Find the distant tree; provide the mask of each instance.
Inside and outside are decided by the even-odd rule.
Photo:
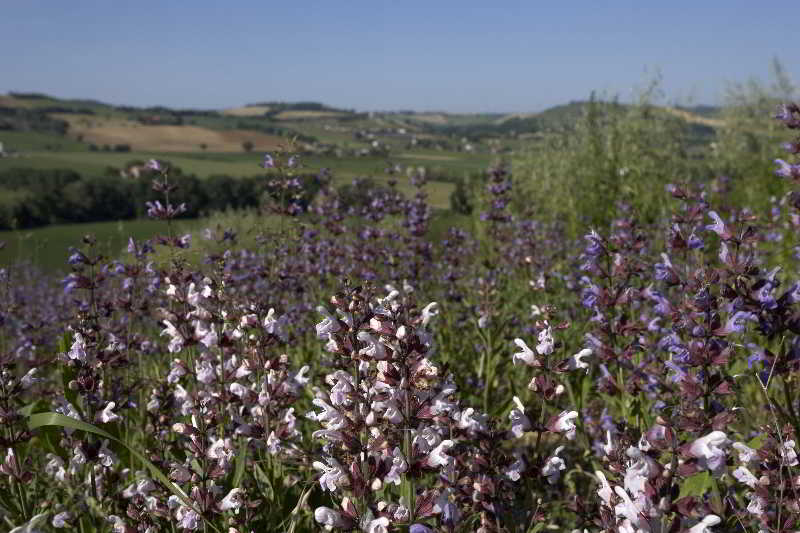
[[[205,151],[207,148],[208,147],[206,143],[201,143],[199,146],[202,151]]]
[[[250,152],[252,151],[254,147],[254,143],[253,142],[248,140],[242,143],[242,146],[245,152]]]

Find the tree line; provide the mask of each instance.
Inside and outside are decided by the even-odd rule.
[[[85,176],[72,170],[47,170],[24,168],[14,168],[0,173],[0,230],[31,228],[52,224],[111,221],[145,217],[147,209],[146,201],[164,201],[163,195],[152,190],[152,181],[148,179],[128,180],[115,176]],[[270,186],[274,177],[238,177],[219,175],[201,179],[193,175],[183,175],[173,169],[170,176],[179,189],[170,195],[170,201],[174,206],[185,202],[187,210],[182,216],[189,218],[201,216],[213,211],[259,207],[266,195],[273,196]],[[292,197],[291,202],[308,205],[322,185],[315,174],[296,176],[302,187],[300,193]]]

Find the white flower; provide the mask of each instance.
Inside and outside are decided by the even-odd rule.
[[[512,433],[516,438],[520,438],[525,432],[531,429],[531,423],[529,419],[525,414],[525,410],[524,406],[518,397],[514,395],[513,402],[517,408],[511,410],[509,416],[512,426]]]
[[[570,370],[582,369],[586,369],[586,372],[588,375],[590,364],[583,360],[589,357],[593,354],[592,349],[588,348],[584,348],[577,353],[571,356],[567,361],[567,368]]]
[[[621,487],[615,485],[614,491],[623,501],[614,507],[615,513],[618,517],[623,516],[633,527],[628,530],[635,533],[638,529],[648,528],[644,530],[646,531],[650,529],[646,519],[645,511],[650,501],[645,498],[638,498],[634,502],[627,492]]]
[[[632,459],[626,470],[624,477],[624,487],[634,498],[638,498],[646,492],[645,486],[648,480],[654,478],[659,472],[656,462],[637,448],[631,446],[626,451],[626,455]]]
[[[115,402],[109,402],[103,410],[96,415],[96,420],[103,423],[108,423],[116,421],[120,419],[120,417],[112,411],[115,407]]]
[[[388,527],[390,523],[389,519],[385,517],[381,517],[370,521],[367,527],[367,533],[388,533]]]
[[[538,336],[538,343],[536,346],[536,350],[539,355],[548,355],[552,353],[554,349],[554,340],[552,336],[552,330],[549,325],[539,333]]]
[[[422,327],[426,328],[432,319],[439,314],[439,308],[437,302],[430,302],[426,307],[422,309]]]
[[[237,510],[242,506],[244,502],[244,494],[242,489],[238,488],[234,488],[222,499],[219,505],[220,511]]]
[[[184,339],[182,335],[175,326],[168,320],[164,320],[165,329],[162,331],[161,336],[166,335],[171,338],[168,345],[168,351],[171,353],[178,353],[183,347],[184,343]]]
[[[611,429],[606,430],[606,443],[602,445],[602,450],[606,456],[610,456],[615,449],[615,447],[613,443],[612,438]]]
[[[448,439],[442,441],[433,449],[425,460],[425,464],[430,467],[446,466],[453,459],[449,456],[445,453],[454,446],[454,442]]]
[[[330,314],[326,308],[322,306],[318,306],[317,311],[325,317],[322,321],[315,326],[316,330],[317,338],[322,339],[327,339],[330,334],[338,332],[341,329],[337,318]]]
[[[83,337],[79,332],[74,332],[74,340],[72,345],[68,353],[68,357],[73,360],[78,360],[82,362],[85,362],[87,358],[86,343]]]
[[[611,500],[613,493],[613,491],[605,476],[603,472],[599,471],[595,471],[595,475],[597,476],[600,481],[601,487],[597,491],[598,496],[599,496],[607,508],[612,508],[611,504]]]
[[[734,478],[748,486],[752,488],[758,483],[758,479],[744,466],[740,466],[734,470],[732,474]]]
[[[725,465],[726,454],[723,448],[727,447],[730,442],[727,438],[725,433],[721,431],[713,431],[707,435],[694,441],[690,446],[689,453],[694,457],[699,459],[698,463],[701,467],[710,469],[716,475],[720,474]]]
[[[578,417],[578,411],[562,411],[554,423],[552,423],[550,429],[555,432],[564,433],[568,440],[573,440],[575,437],[577,429],[573,419]]]
[[[557,455],[563,450],[564,446],[558,446],[555,450],[552,456],[548,458],[542,470],[542,475],[546,476],[550,484],[556,483],[560,477],[560,472],[566,469],[565,462]]]
[[[263,327],[268,334],[278,337],[281,341],[286,342],[288,341],[288,334],[286,330],[288,323],[288,318],[284,315],[276,319],[275,316],[275,309],[270,308],[263,322]]]
[[[795,447],[795,440],[787,440],[784,444],[780,452],[785,464],[790,467],[798,465],[798,459],[797,454],[794,449]]]
[[[689,529],[689,533],[711,533],[710,526],[716,525],[720,523],[721,521],[720,517],[712,514],[706,516],[697,524]]]
[[[476,414],[474,408],[469,407],[463,410],[460,414],[456,414],[456,419],[458,420],[457,427],[474,433],[487,430],[486,419],[487,419],[486,415]]]
[[[521,338],[516,338],[513,342],[522,350],[513,354],[513,363],[517,364],[518,360],[530,366],[541,366],[534,353]]]
[[[315,509],[314,514],[315,520],[320,524],[324,526],[326,530],[331,530],[334,528],[344,529],[350,526],[351,522],[344,517],[340,512],[327,507],[319,507]]]
[[[326,429],[333,430],[341,430],[346,424],[346,419],[338,410],[320,398],[316,398],[312,400],[312,404],[324,410],[320,413],[312,412],[307,413],[307,418],[323,423]]]
[[[357,335],[357,339],[362,342],[367,343],[366,347],[359,350],[359,355],[365,355],[371,359],[380,360],[387,359],[387,352],[385,346],[369,332],[361,331]]]
[[[312,466],[316,469],[322,471],[322,475],[319,480],[321,489],[333,492],[339,488],[349,485],[349,478],[339,462],[335,459],[331,457],[326,457],[327,464],[317,461],[313,462]]]
[[[100,449],[98,452],[98,457],[100,464],[106,467],[111,467],[117,462],[117,458],[113,452],[108,448],[108,439],[104,440]]]

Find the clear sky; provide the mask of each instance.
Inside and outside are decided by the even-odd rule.
[[[0,0],[0,91],[37,91],[70,98],[91,98],[118,104],[208,108],[225,108],[258,101],[312,100],[359,110],[414,109],[456,111],[533,111],[587,97],[593,89],[626,99],[634,87],[641,87],[659,70],[668,101],[683,103],[720,103],[728,84],[754,76],[767,81],[771,59],[776,56],[796,82],[800,73],[797,24],[800,8],[796,1],[756,2],[752,0],[650,2],[646,1],[414,1],[290,1],[47,0]]]

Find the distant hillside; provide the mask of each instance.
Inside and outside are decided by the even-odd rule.
[[[271,150],[294,141],[299,149],[335,150],[339,148],[372,152],[391,146],[393,150],[416,148],[474,150],[476,142],[494,150],[498,139],[518,139],[528,135],[558,132],[569,133],[586,113],[590,102],[574,101],[535,113],[462,113],[401,111],[359,112],[310,101],[290,102],[262,101],[222,110],[177,109],[160,106],[141,107],[109,104],[90,99],[63,99],[40,93],[14,92],[0,97],[0,131],[27,132],[69,140],[81,142],[89,149],[234,152],[245,150]],[[711,106],[677,107],[656,107],[652,110],[687,122],[692,138],[704,142],[714,135],[714,129],[722,126],[719,109]],[[600,110],[625,109],[625,103],[600,102]]]

